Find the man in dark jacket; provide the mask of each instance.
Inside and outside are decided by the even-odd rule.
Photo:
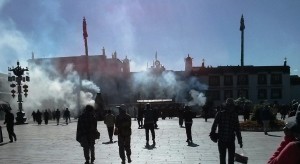
[[[61,117],[60,112],[58,108],[55,113],[55,117],[57,122],[57,125],[59,125],[60,115]]]
[[[154,110],[151,108],[150,103],[147,103],[146,106],[146,108],[144,112],[144,125],[146,136],[146,147],[147,147],[151,146],[149,144],[149,130],[150,130],[152,135],[153,145],[155,145],[155,138],[154,123],[155,119],[154,116],[155,118]]]
[[[48,109],[46,109],[43,114],[44,118],[44,121],[47,126],[49,118],[49,114],[47,110]]]
[[[64,112],[63,116],[65,120],[67,125],[68,125],[69,122],[71,122],[70,116],[70,112],[68,108],[66,108],[66,110]]]
[[[263,125],[265,135],[268,135],[269,125],[272,115],[271,110],[270,112],[270,107],[267,105],[266,104],[260,114],[260,115]]]
[[[7,130],[9,136],[10,142],[13,142],[13,137],[15,141],[17,140],[16,136],[14,132],[14,116],[10,111],[10,109],[6,109],[5,112],[6,113],[5,116],[5,120],[4,124],[6,124]]]
[[[122,164],[125,164],[125,150],[128,161],[128,163],[131,163],[131,150],[130,146],[131,134],[132,133],[131,128],[131,119],[130,115],[126,113],[125,105],[117,106],[118,109],[119,107],[119,114],[116,118],[116,122],[115,124],[118,129],[118,141],[119,151],[119,155],[122,161]]]
[[[42,120],[42,114],[39,110],[39,108],[36,113],[36,120],[39,126],[40,124],[41,126]]]
[[[89,154],[91,154],[91,163],[93,163],[95,159],[95,149],[94,147],[96,138],[97,128],[97,122],[94,111],[94,107],[90,105],[87,105],[84,110],[83,114],[79,117],[77,127],[76,140],[80,143],[83,148],[85,160],[86,160],[85,164],[88,164],[89,162],[90,157]]]
[[[235,111],[235,107],[233,99],[229,98],[228,98],[225,105],[224,109],[217,113],[211,129],[211,133],[215,133],[216,131],[217,126],[218,128],[218,133],[219,137],[218,141],[218,145],[220,160],[220,164],[226,164],[226,152],[228,148],[228,164],[234,164],[235,144],[235,136],[237,137],[239,145],[240,145],[241,149],[243,145],[242,142],[242,137],[241,135],[239,122],[237,113]]]
[[[185,125],[187,138],[186,142],[190,143],[188,144],[193,143],[192,138],[191,128],[193,123],[193,114],[189,106],[185,106],[184,108],[185,110],[183,116],[184,122],[185,120]]]

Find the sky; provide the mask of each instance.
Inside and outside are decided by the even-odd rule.
[[[0,73],[8,73],[7,68],[15,65],[18,59],[25,68],[34,51],[35,58],[44,58],[85,55],[82,31],[82,19],[86,16],[87,24],[89,55],[101,55],[103,46],[109,59],[116,50],[118,58],[123,59],[127,56],[130,60],[131,71],[142,71],[152,64],[156,51],[158,59],[168,70],[184,71],[184,59],[189,54],[193,59],[193,66],[200,66],[204,58],[205,64],[212,66],[240,65],[241,42],[240,19],[243,13],[245,21],[244,65],[265,66],[282,66],[286,57],[292,75],[300,75],[300,54],[300,20],[300,0],[294,0],[174,0],[92,0],[86,1],[76,0],[28,0],[24,1],[6,0],[0,0]]]

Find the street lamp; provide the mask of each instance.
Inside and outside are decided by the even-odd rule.
[[[17,124],[25,124],[27,119],[25,115],[25,113],[22,108],[22,101],[23,103],[22,97],[22,93],[24,93],[24,96],[27,97],[28,87],[28,86],[25,82],[30,82],[29,73],[25,71],[29,71],[27,67],[26,68],[22,68],[20,65],[19,60],[17,63],[17,67],[11,67],[13,68],[8,67],[8,71],[9,71],[13,72],[13,74],[12,74],[9,72],[8,75],[8,81],[11,82],[10,86],[12,89],[11,91],[13,99],[16,95],[14,94],[17,94],[18,98],[17,100],[19,109],[19,112],[17,112],[16,123]],[[22,85],[24,90],[22,91]],[[23,74],[26,73],[26,75]],[[23,81],[23,85],[22,83]]]

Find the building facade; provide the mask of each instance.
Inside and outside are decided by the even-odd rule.
[[[270,102],[287,103],[291,100],[291,96],[290,67],[284,62],[282,66],[224,66],[212,67],[210,66],[206,67],[203,60],[201,67],[193,67],[192,63],[192,59],[189,55],[186,58],[185,68],[186,68],[185,72],[186,76],[192,76],[196,77],[203,83],[208,85],[208,89],[206,93],[207,98],[217,104],[224,102],[228,98],[232,98],[236,99],[240,97],[243,97],[250,100],[255,103],[259,103],[260,101],[267,100]]]

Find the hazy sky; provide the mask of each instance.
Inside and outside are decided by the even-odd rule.
[[[287,62],[291,67],[291,74],[299,75],[300,67],[300,31],[300,0],[294,0],[170,0],[91,0],[87,1],[75,0],[0,0],[0,72],[7,73],[7,68],[16,65],[16,61],[20,60],[22,65],[27,66],[26,60],[31,58],[32,50],[36,58],[84,55],[84,48],[82,32],[82,20],[84,15],[87,20],[89,55],[102,55],[102,47],[105,47],[107,55],[110,59],[112,53],[116,51],[119,59],[124,59],[126,55],[131,61],[131,71],[145,70],[148,61],[151,65],[157,50],[158,58],[167,70],[184,70],[184,59],[189,53],[193,60],[193,66],[200,66],[203,57],[208,65],[216,66],[225,65],[240,65],[240,34],[239,27],[242,13],[245,19],[245,65],[265,66],[276,65],[283,65],[284,58],[287,57]]]

